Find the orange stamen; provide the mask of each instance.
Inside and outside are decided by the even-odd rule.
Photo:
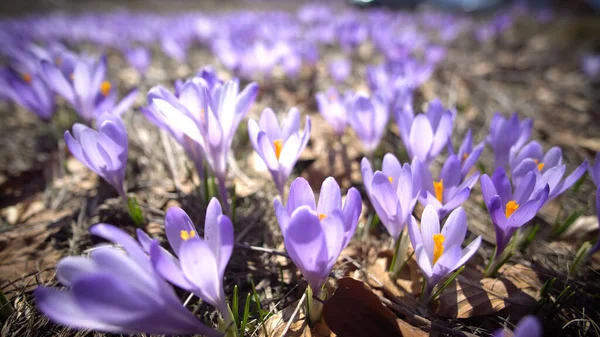
[[[278,139],[273,142],[275,150],[276,157],[279,161],[279,159],[283,146],[283,140],[279,139]]]
[[[111,83],[107,81],[103,81],[101,84],[100,89],[101,94],[106,97],[107,96],[108,96],[110,92],[112,87]]]
[[[443,179],[442,179],[438,182],[433,181],[435,194],[436,195],[436,199],[441,203],[443,202],[443,192],[444,190]]]
[[[31,84],[32,80],[32,76],[30,74],[26,73],[24,74],[22,74],[22,78],[27,84]]]
[[[327,217],[327,215],[322,213],[319,213],[318,216],[319,220],[321,221]]]
[[[519,203],[518,205],[515,200],[509,200],[511,201],[507,202],[506,207],[505,214],[508,219],[519,207]]]
[[[433,264],[435,264],[439,258],[440,258],[444,251],[444,247],[443,244],[445,240],[445,238],[443,234],[434,234],[433,237],[434,244],[433,257]]]

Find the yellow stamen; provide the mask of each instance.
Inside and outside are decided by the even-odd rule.
[[[533,159],[534,163],[537,164],[537,167],[539,171],[542,171],[545,165],[543,162],[541,164],[538,159]]]
[[[462,157],[462,162],[463,164],[468,157],[469,155],[469,153],[464,153]]]
[[[519,207],[519,203],[518,205],[515,200],[509,200],[511,201],[507,202],[506,207],[505,214],[507,218],[511,216]]]
[[[110,92],[112,87],[111,83],[107,81],[104,81],[101,83],[100,90],[103,96],[108,96]]]
[[[283,140],[279,139],[278,139],[273,142],[275,150],[276,157],[279,161],[279,159],[283,146]]]
[[[72,81],[74,80],[74,73],[71,73],[70,76],[69,76]]]
[[[32,76],[30,74],[26,73],[24,73],[23,75],[22,73],[22,78],[27,84],[31,84],[32,80]]]
[[[439,182],[433,182],[434,186],[434,189],[437,200],[441,203],[443,202],[443,193],[444,189],[443,180],[442,178]]]
[[[391,176],[389,176],[388,179],[390,183],[393,183],[393,177]]]
[[[55,60],[55,64],[59,66],[61,65],[63,61],[61,57],[56,57]]]
[[[191,238],[195,237],[196,233],[194,230],[190,230],[189,232],[185,230],[181,230],[180,235],[181,239],[185,241],[189,240]]]
[[[327,217],[327,215],[322,213],[319,213],[318,216],[319,220],[321,220],[321,221]]]
[[[435,264],[439,258],[440,258],[444,251],[444,247],[443,244],[445,240],[445,238],[443,234],[434,234],[433,237],[434,244],[433,253],[433,264]]]

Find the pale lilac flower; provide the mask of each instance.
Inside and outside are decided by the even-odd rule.
[[[408,226],[408,231],[411,242],[414,249],[417,262],[426,279],[426,294],[429,295],[437,283],[442,279],[466,263],[477,251],[481,243],[482,238],[479,236],[463,249],[461,246],[466,237],[467,229],[467,218],[464,209],[460,207],[454,210],[449,216],[441,230],[440,229],[440,220],[436,211],[433,206],[429,205],[425,207],[422,215],[420,229],[417,221],[413,216]]]
[[[420,161],[415,157],[410,165],[406,162],[403,166],[393,154],[388,153],[383,158],[382,170],[374,173],[370,163],[367,158],[363,158],[361,162],[361,170],[363,178],[363,182],[368,196],[377,214],[391,236],[396,240],[399,238],[400,234],[409,220],[418,199],[422,185]]]
[[[473,149],[472,138],[472,131],[473,130],[469,129],[466,134],[464,139],[458,151],[457,155],[460,160],[461,164],[461,179],[464,179],[474,166],[477,162],[483,151],[485,145],[484,142],[479,143]],[[453,149],[451,141],[448,141],[448,152],[452,155],[456,154]]]
[[[330,75],[336,83],[340,83],[344,82],[348,77],[350,75],[351,71],[352,64],[350,60],[346,58],[339,58],[329,62],[328,65],[328,70]]]
[[[25,73],[19,74],[15,71],[7,68],[2,70],[0,81],[2,96],[15,102],[36,115],[45,121],[49,121],[53,116],[55,109],[55,95],[38,73]]]
[[[151,64],[152,58],[151,60],[151,55],[150,51],[146,48],[140,47],[135,48],[130,48],[124,51],[124,55],[128,63],[138,71],[140,75],[144,75]]]
[[[530,315],[523,318],[518,324],[513,332],[508,331],[505,329],[500,329],[494,333],[493,337],[542,337],[542,333],[543,331],[542,326],[538,318],[532,315]]]
[[[496,232],[496,246],[497,244],[496,256],[500,256],[504,251],[515,231],[534,218],[537,213],[547,200],[549,192],[549,187],[547,184],[541,188],[536,188],[541,177],[537,173],[532,171],[527,174],[514,189],[503,168],[498,168],[491,178],[485,174],[481,176],[481,186],[482,194]]]
[[[347,125],[347,118],[350,101],[352,94],[348,92],[343,98],[334,87],[330,87],[325,94],[320,92],[316,94],[316,98],[319,111],[326,121],[331,125],[338,137],[342,137]]]
[[[264,161],[272,176],[279,193],[283,198],[285,183],[297,161],[301,153],[305,148],[309,141],[311,125],[310,118],[306,116],[306,122],[304,131],[300,133],[300,114],[297,108],[291,108],[280,128],[276,115],[270,108],[266,108],[262,113],[258,123],[251,118],[248,122],[248,131],[251,142],[255,150]]]
[[[85,125],[77,123],[73,125],[73,132],[65,131],[64,136],[66,144],[73,156],[101,177],[116,189],[120,196],[126,198],[124,186],[124,182],[128,151],[128,145],[127,132],[125,126],[120,118],[108,118],[101,123],[97,131]]]
[[[490,126],[490,133],[486,139],[486,141],[491,147],[494,153],[495,158],[494,165],[494,169],[505,167],[509,164],[510,151],[514,148],[513,152],[520,150],[532,134],[533,121],[530,119],[525,119],[519,122],[518,114],[514,113],[509,119],[504,118],[500,113],[496,113],[493,117]]]
[[[424,205],[432,205],[437,212],[440,218],[444,218],[449,213],[467,200],[470,195],[471,190],[478,180],[480,173],[477,171],[466,178],[462,178],[461,161],[457,155],[450,155],[446,160],[443,166],[438,180],[434,180],[428,168],[423,165],[422,170],[423,188],[419,200]]]
[[[106,66],[106,59],[103,55],[99,60],[81,57],[75,61],[73,73],[68,75],[62,72],[59,66],[42,59],[42,70],[45,80],[52,89],[66,100],[86,122],[90,122],[94,119],[107,112],[114,116],[119,116],[127,110],[133,104],[137,94],[137,88],[128,93],[117,105],[117,96],[118,92],[111,82],[105,80]]]
[[[378,146],[385,131],[389,117],[389,109],[387,103],[381,95],[376,94],[370,98],[363,93],[358,93],[349,100],[348,121],[361,141],[363,147],[368,154],[372,154]]]
[[[274,199],[274,206],[279,225],[283,235],[286,249],[290,257],[301,272],[316,296],[320,293],[322,287],[341,252],[347,245],[355,232],[362,206],[360,194],[354,187],[349,189],[343,207],[340,189],[334,178],[330,177],[324,181],[320,191],[318,204],[316,204],[313,192],[307,181],[303,178],[299,177],[291,184],[287,205],[283,206],[279,199]]]
[[[221,206],[217,199],[213,198],[208,205],[204,226],[204,238],[200,237],[194,225],[187,214],[181,208],[171,207],[167,212],[165,220],[165,230],[169,243],[176,258],[160,246],[157,241],[153,241],[142,231],[138,229],[138,235],[145,250],[150,252],[152,264],[159,275],[176,286],[192,293],[218,309],[228,324],[231,319],[223,287],[224,272],[232,253],[234,244],[234,233],[233,226],[229,218],[223,214]]]
[[[113,246],[102,246],[92,251],[89,258],[81,256],[70,256],[62,259],[57,266],[57,280],[68,289],[40,286],[34,292],[36,306],[53,321],[73,328],[94,330],[120,334],[144,333],[161,335],[165,334],[174,335],[198,333],[207,336],[220,336],[220,333],[203,324],[183,306],[171,286],[166,283],[153,268],[150,260],[137,242],[121,229],[107,224],[98,224],[91,227],[90,232],[122,247],[125,251]]]
[[[515,148],[511,149],[509,163],[511,170],[513,180],[517,185],[523,177],[529,172],[533,171],[539,173],[542,179],[538,179],[537,189],[541,188],[543,185],[548,184],[550,189],[549,193],[548,200],[552,200],[564,192],[579,180],[588,169],[588,163],[586,159],[568,176],[563,180],[566,167],[562,162],[562,150],[557,146],[553,147],[544,154],[542,147],[537,141],[532,141],[517,152]]]
[[[448,142],[452,134],[455,112],[444,108],[440,100],[436,99],[430,102],[426,113],[414,115],[412,109],[402,109],[398,111],[397,121],[401,137],[406,148],[410,159],[418,157],[421,161],[424,167],[428,167],[444,148]]]

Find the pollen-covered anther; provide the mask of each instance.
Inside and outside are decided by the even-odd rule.
[[[390,183],[393,183],[393,177],[392,176],[388,176],[388,179]]]
[[[283,140],[279,139],[273,141],[273,146],[274,144],[276,158],[279,160],[280,155],[283,147]]]
[[[22,73],[22,78],[26,83],[31,84],[32,80],[32,76],[28,73],[24,73],[23,75]]]
[[[323,213],[319,213],[318,216],[319,220],[321,220],[321,221],[325,219],[327,216],[327,215]]]
[[[538,171],[542,171],[545,165],[543,162],[541,164],[538,159],[533,159],[534,163],[537,164]]]
[[[112,88],[112,86],[110,82],[108,81],[104,81],[101,83],[100,90],[101,94],[106,97],[107,96],[108,96]]]
[[[433,182],[435,195],[437,200],[441,203],[443,202],[443,194],[444,190],[443,179],[439,180],[441,181],[435,182],[436,181]]]
[[[444,251],[444,248],[443,243],[445,242],[445,238],[443,234],[434,234],[433,237],[433,241],[434,245],[433,250],[433,264],[435,264],[439,258],[440,258]]]
[[[181,230],[180,232],[180,236],[182,240],[186,241],[190,239],[191,238],[195,237],[196,233],[194,230],[187,231],[185,230]]]
[[[519,204],[514,200],[509,200],[511,201],[507,202],[505,210],[505,214],[507,218],[511,216],[519,207]]]

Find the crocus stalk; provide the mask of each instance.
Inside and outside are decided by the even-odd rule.
[[[510,151],[514,148],[513,152],[520,150],[532,134],[533,121],[530,119],[524,119],[520,121],[516,112],[508,119],[504,118],[500,113],[496,113],[493,117],[490,126],[490,132],[486,140],[493,150],[495,158],[494,165],[494,169],[506,167],[509,163]]]
[[[541,337],[543,331],[542,326],[538,318],[532,315],[524,317],[517,325],[513,333],[505,328],[496,331],[493,335],[493,337]]]
[[[485,142],[482,142],[473,147],[472,138],[472,131],[473,130],[469,129],[466,134],[464,139],[458,151],[456,154],[460,161],[461,171],[461,179],[464,179],[471,171],[481,155],[485,146]],[[455,153],[453,149],[451,141],[448,141],[448,150],[449,154],[454,155]]]
[[[157,241],[153,241],[142,231],[138,229],[138,235],[145,250],[150,252],[151,261],[158,274],[168,281],[176,286],[192,293],[212,305],[220,312],[224,319],[225,325],[233,323],[231,313],[227,304],[223,286],[223,278],[225,269],[233,251],[234,239],[233,225],[228,217],[222,213],[222,209],[217,199],[213,198],[207,207],[204,228],[204,238],[200,237],[196,228],[185,211],[177,207],[171,207],[167,212],[165,220],[165,230],[169,244],[175,256],[161,247]]]
[[[370,157],[378,146],[385,131],[389,117],[389,109],[387,104],[382,95],[376,93],[375,95],[369,98],[365,93],[358,93],[351,98],[350,107],[348,114],[348,122],[352,127],[362,144],[366,154]]]
[[[249,137],[255,150],[264,161],[272,176],[281,197],[284,198],[284,192],[285,184],[302,151],[304,150],[309,141],[311,125],[310,118],[306,117],[305,131],[300,132],[300,114],[297,108],[291,108],[280,128],[276,115],[270,108],[266,108],[263,112],[258,123],[251,118],[248,122],[248,127]]]
[[[322,116],[329,124],[331,126],[338,137],[342,137],[347,125],[347,118],[350,101],[352,94],[348,92],[343,98],[334,87],[330,87],[325,93],[320,92],[316,94],[316,98],[318,109]]]
[[[114,116],[119,116],[123,113],[133,104],[137,94],[137,88],[128,93],[117,105],[117,90],[111,82],[105,80],[106,66],[106,59],[103,55],[100,59],[96,60],[81,57],[75,61],[74,66],[73,73],[68,75],[62,72],[58,65],[42,59],[42,72],[46,81],[52,90],[53,90],[65,99],[76,111],[86,123],[91,123],[91,121],[108,112]]]
[[[418,157],[425,168],[430,166],[433,161],[442,151],[448,142],[452,134],[455,111],[446,109],[438,99],[430,101],[426,113],[414,115],[412,109],[396,109],[397,116],[396,117],[401,137],[406,148],[410,159]]]
[[[467,234],[467,220],[465,210],[461,207],[453,210],[440,231],[440,219],[434,207],[428,204],[423,211],[420,229],[416,219],[412,216],[408,228],[409,236],[414,249],[417,262],[426,279],[425,293],[422,297],[428,302],[432,291],[439,281],[463,265],[475,254],[481,243],[480,235],[462,250],[461,246]]]
[[[107,224],[98,224],[91,227],[90,232],[122,247],[123,249],[106,245],[93,250],[89,257],[71,256],[62,259],[57,266],[57,279],[66,289],[41,286],[34,291],[35,302],[40,311],[53,321],[72,328],[87,329],[119,334],[134,334],[138,333],[178,335],[199,334],[206,336],[220,336],[220,333],[203,324],[182,305],[172,287],[167,284],[154,269],[150,260],[137,242],[121,229]]]
[[[481,187],[483,198],[489,213],[496,232],[496,253],[486,273],[486,277],[492,275],[501,265],[510,252],[505,250],[514,233],[534,217],[547,200],[549,192],[549,187],[547,184],[541,188],[538,188],[539,175],[535,172],[529,172],[514,189],[503,168],[498,168],[491,178],[487,175],[482,175],[481,180]]]
[[[421,189],[422,180],[421,177],[421,165],[419,159],[415,157],[410,165],[407,163],[402,166],[393,154],[387,153],[383,159],[382,170],[374,173],[370,163],[367,158],[363,158],[361,162],[361,170],[363,178],[363,182],[369,199],[382,223],[390,235],[394,240],[396,248],[400,247],[400,236],[405,226],[408,222],[418,199]],[[398,252],[403,253],[406,251],[404,250],[395,249],[393,260],[399,263],[404,263],[404,256],[397,256]]]
[[[356,229],[362,206],[360,194],[355,188],[349,189],[343,207],[340,189],[334,178],[330,177],[323,182],[317,204],[312,189],[304,178],[298,177],[291,185],[287,203],[285,207],[276,197],[274,204],[277,219],[282,232],[286,249],[290,257],[307,281],[315,296],[320,296],[324,284],[342,250],[347,246]],[[313,317],[313,323],[317,318]]]
[[[77,123],[73,125],[73,132],[65,131],[64,137],[66,144],[73,156],[90,169],[96,173],[116,189],[120,196],[126,199],[126,194],[124,186],[124,182],[128,151],[128,142],[126,129],[124,124],[119,117],[109,117],[100,124],[97,131],[85,125]]]
[[[560,148],[556,146],[551,148],[544,155],[542,147],[537,141],[533,141],[522,147],[518,152],[516,147],[513,147],[510,152],[509,166],[510,166],[513,179],[517,185],[527,173],[532,171],[537,172],[541,175],[541,179],[538,179],[538,187],[548,184],[550,189],[548,199],[551,200],[559,196],[579,180],[588,169],[588,163],[585,159],[570,175],[563,179],[565,173],[566,167],[562,162],[562,152]]]
[[[428,168],[422,166],[423,188],[418,200],[424,205],[432,205],[436,210],[440,218],[444,218],[447,214],[466,201],[470,195],[471,190],[476,183],[479,177],[479,171],[475,172],[463,180],[462,176],[461,161],[457,155],[450,155],[446,160],[443,166],[438,179],[434,180]]]

